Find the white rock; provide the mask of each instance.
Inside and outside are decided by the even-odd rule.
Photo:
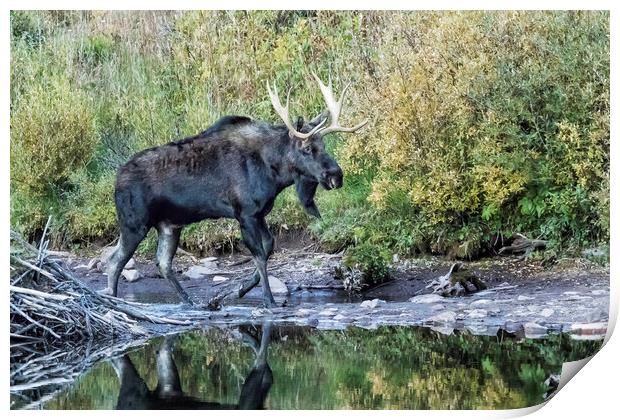
[[[141,273],[137,270],[133,269],[130,270],[126,269],[122,271],[122,273],[123,277],[129,282],[134,282],[140,280],[142,277]]]
[[[285,295],[289,294],[288,288],[287,287],[285,283],[283,282],[278,278],[274,276],[268,276],[269,284],[272,294],[276,295],[280,295],[284,294]]]
[[[344,315],[340,314],[336,315],[333,319],[338,321],[342,320],[346,318]]]
[[[211,268],[200,265],[194,265],[189,268],[184,274],[186,276],[192,279],[199,279],[209,275],[214,274],[214,270]]]
[[[546,308],[541,311],[541,316],[545,317],[549,317],[549,316],[553,315],[554,311],[554,310],[550,308]]]
[[[99,263],[100,259],[95,257],[90,260],[86,266],[86,267],[88,270],[92,270],[96,268],[98,263]]]
[[[212,262],[217,261],[218,258],[216,257],[206,257],[201,259],[200,260],[201,264],[206,265],[208,263]]]
[[[427,304],[432,303],[436,303],[444,300],[445,299],[441,296],[436,294],[424,294],[426,295],[421,295],[415,296],[409,299],[410,302],[415,303],[423,303]]]
[[[444,323],[452,323],[456,322],[456,317],[457,319],[456,313],[451,311],[445,311],[431,317],[426,320],[427,322]]]
[[[298,309],[296,313],[297,315],[302,316],[308,315],[312,313],[313,313],[313,311],[309,309]]]
[[[468,313],[468,317],[471,318],[483,318],[487,317],[488,314],[486,310],[482,309],[474,309]]]
[[[443,325],[439,326],[431,325],[430,328],[432,330],[440,333],[444,335],[449,335],[453,334],[454,330],[453,326]]]
[[[328,316],[330,317],[334,315],[334,313],[333,311],[325,310],[321,312],[320,311],[318,315],[323,316]]]
[[[606,295],[610,292],[603,290],[594,290],[590,292],[592,293],[590,294],[597,295]]]
[[[130,258],[130,259],[125,266],[125,269],[134,269],[135,267],[135,262],[134,258]]]
[[[213,277],[213,282],[216,283],[221,283],[228,280],[228,278],[223,276],[219,276],[217,275]]]
[[[385,303],[385,301],[378,299],[374,299],[372,300],[366,300],[362,302],[360,306],[363,308],[367,308],[374,309],[380,303]]]
[[[523,295],[519,295],[517,298],[518,301],[523,301],[534,300],[534,297],[527,296]]]
[[[536,323],[532,322],[524,323],[524,331],[526,338],[539,338],[547,335],[547,328]]]
[[[488,299],[480,299],[471,303],[470,307],[482,307],[492,303],[492,301]]]

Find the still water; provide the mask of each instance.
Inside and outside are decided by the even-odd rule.
[[[427,329],[406,327],[382,327],[375,330],[351,329],[344,331],[323,331],[302,327],[275,327],[265,324],[231,329],[208,329],[155,339],[121,357],[99,363],[45,405],[45,409],[155,409],[168,408],[191,409],[265,408],[274,409],[492,409],[519,408],[542,403],[548,388],[544,381],[552,374],[560,374],[562,362],[581,359],[595,353],[600,347],[601,341],[574,341],[564,334],[540,340],[472,336],[467,334],[443,335]]]

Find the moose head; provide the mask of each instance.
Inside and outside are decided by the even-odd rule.
[[[345,96],[350,84],[346,85],[341,94],[340,99],[336,102],[332,89],[331,77],[327,86],[322,82],[315,73],[311,73],[318,84],[326,104],[326,110],[306,124],[299,118],[295,127],[292,123],[289,116],[289,109],[290,89],[287,95],[286,107],[281,104],[275,83],[273,89],[267,84],[268,93],[273,107],[288,129],[288,133],[295,145],[295,151],[293,159],[293,165],[298,175],[295,181],[298,193],[303,192],[311,194],[311,202],[318,183],[327,190],[339,188],[343,185],[343,173],[337,162],[326,152],[323,137],[329,133],[340,132],[352,133],[362,128],[367,122],[366,120],[350,128],[340,126],[339,117],[343,107]],[[304,200],[309,198],[300,196],[302,203],[306,206]],[[312,211],[306,207],[310,214],[320,217]]]

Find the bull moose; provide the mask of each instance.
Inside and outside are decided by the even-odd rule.
[[[108,286],[100,292],[116,296],[120,273],[150,229],[154,227],[158,231],[157,265],[163,277],[167,279],[186,303],[194,304],[176,279],[172,266],[172,261],[177,249],[182,228],[186,225],[206,219],[235,218],[239,223],[243,241],[251,253],[256,267],[254,274],[241,285],[238,294],[241,298],[261,281],[264,305],[269,308],[275,304],[268,282],[267,261],[273,250],[274,241],[264,218],[271,211],[277,195],[285,188],[294,184],[299,199],[306,212],[315,217],[321,217],[314,201],[314,195],[319,184],[326,190],[340,188],[343,183],[343,173],[337,162],[326,152],[323,137],[330,133],[339,132],[352,133],[363,127],[367,121],[350,128],[340,127],[339,118],[347,90],[350,85],[346,85],[338,101],[333,97],[331,79],[327,86],[313,73],[328,108],[306,124],[300,116],[294,125],[289,118],[290,90],[285,107],[281,104],[275,84],[272,89],[267,83],[267,90],[272,106],[284,123],[276,125],[242,116],[226,116],[198,135],[139,152],[118,171],[115,187],[115,203],[120,231],[120,239],[107,264]]]

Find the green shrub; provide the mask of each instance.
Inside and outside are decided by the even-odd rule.
[[[383,283],[390,278],[389,264],[391,255],[389,251],[383,247],[364,242],[348,249],[343,259],[344,266],[352,270],[359,270],[362,274],[361,283],[351,288],[359,290]]]
[[[11,116],[11,144],[10,148],[11,176],[11,193],[16,205],[12,207],[13,223],[22,228],[28,234],[43,226],[49,213],[53,214],[62,220],[63,194],[69,187],[69,179],[74,172],[84,168],[91,156],[97,141],[94,112],[91,101],[84,94],[72,88],[67,80],[57,80],[48,85],[35,87],[27,93],[15,107]]]
[[[558,251],[609,242],[609,12],[373,12],[293,11],[81,12],[12,11],[11,20],[11,220],[28,235],[42,228],[50,212],[55,214],[55,229],[66,242],[89,240],[91,236],[114,237],[115,228],[111,198],[113,173],[137,151],[200,132],[224,114],[242,114],[274,122],[278,121],[265,92],[265,81],[275,81],[282,91],[292,87],[291,113],[312,117],[325,106],[309,72],[315,71],[325,79],[331,73],[337,93],[349,81],[353,82],[343,114],[344,124],[368,117],[371,123],[359,134],[328,137],[327,143],[345,169],[345,187],[338,191],[319,192],[316,199],[324,219],[315,221],[303,213],[292,189],[279,197],[268,220],[272,227],[309,228],[330,251],[365,242],[403,254],[423,252],[448,253],[461,258],[473,258],[488,249],[491,238],[512,236],[515,232],[545,239]],[[203,251],[211,247],[227,247],[239,238],[233,222],[206,222],[185,230],[184,247]]]

